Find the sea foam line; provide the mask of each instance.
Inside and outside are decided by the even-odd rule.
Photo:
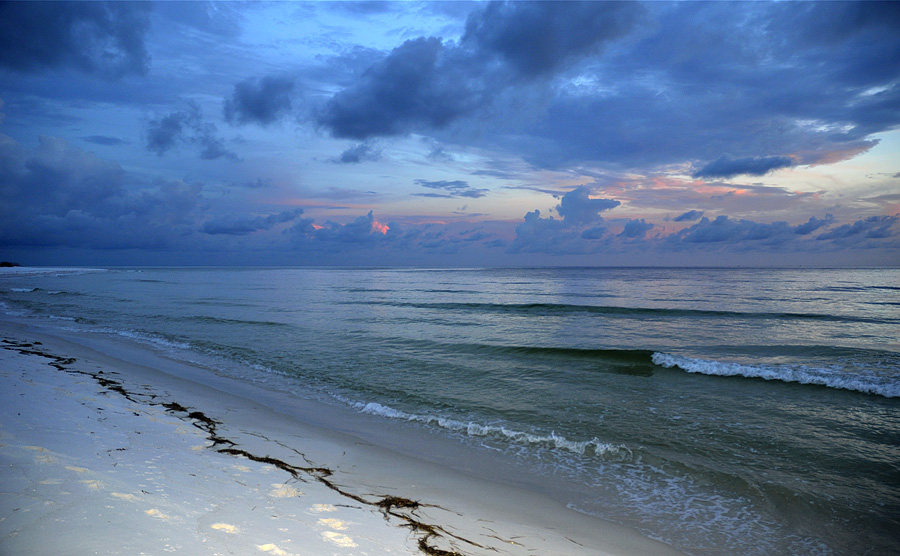
[[[892,398],[900,396],[900,376],[881,376],[853,374],[846,371],[795,365],[754,365],[708,360],[657,352],[652,355],[653,363],[668,368],[677,368],[687,372],[715,376],[732,376],[762,379],[793,383],[817,385]]]
[[[412,414],[374,402],[367,403],[357,402],[350,405],[361,412],[389,418],[421,423],[439,427],[453,432],[462,433],[472,437],[492,437],[516,444],[528,446],[540,446],[564,450],[581,455],[609,457],[627,461],[632,455],[632,451],[622,445],[618,446],[603,442],[596,438],[586,441],[573,441],[552,432],[548,435],[535,434],[516,430],[497,425],[486,425],[429,415]]]

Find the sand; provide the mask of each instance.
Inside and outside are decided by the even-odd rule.
[[[0,555],[56,554],[331,555],[671,555],[679,552],[628,530],[575,512],[540,494],[444,467],[430,451],[427,438],[410,430],[374,438],[365,419],[282,392],[215,374],[214,370],[175,361],[146,346],[120,338],[61,330],[7,319],[0,326]]]

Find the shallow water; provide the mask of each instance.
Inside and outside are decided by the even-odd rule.
[[[4,310],[63,326],[130,337],[159,347],[182,359],[201,360],[228,374],[355,409],[388,427],[399,421],[432,430],[450,443],[464,443],[517,462],[524,479],[584,512],[630,526],[692,554],[900,554],[900,337],[900,270],[544,269],[461,270],[373,269],[134,269],[89,272],[0,275],[0,301]]]

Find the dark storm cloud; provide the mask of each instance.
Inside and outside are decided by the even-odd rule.
[[[227,122],[241,124],[254,123],[266,126],[273,123],[292,110],[292,96],[295,90],[295,82],[289,78],[273,76],[267,76],[259,79],[250,78],[235,85],[234,90],[231,97],[225,101],[223,111]]]
[[[644,11],[641,5],[633,2],[536,2],[491,2],[469,16],[461,45],[472,50],[475,56],[497,56],[518,74],[524,76],[539,76],[552,74],[573,61],[599,52],[604,44],[626,34]]]
[[[712,178],[718,177],[729,178],[742,174],[751,175],[763,175],[773,170],[789,167],[795,164],[794,160],[788,157],[775,156],[771,157],[758,157],[736,158],[726,154],[713,161],[694,173],[693,177]]]
[[[598,95],[584,90],[558,96],[550,105],[548,118],[534,132],[551,141],[530,157],[540,164],[559,165],[579,160],[600,160],[627,165],[667,163],[693,159],[712,161],[728,151],[738,159],[795,155],[802,164],[826,163],[851,156],[874,146],[868,136],[900,125],[900,63],[885,62],[900,57],[900,34],[889,32],[892,25],[896,30],[896,5],[879,7],[873,3],[820,3],[782,5],[777,3],[700,3],[650,4],[657,26],[655,32],[643,32],[631,47],[619,49],[596,68],[593,78],[607,90]],[[816,28],[817,22],[846,20],[847,31],[827,38]],[[868,12],[882,12],[883,21]]]
[[[441,128],[471,110],[478,102],[477,91],[467,88],[468,78],[458,60],[454,60],[451,52],[447,52],[439,39],[431,37],[407,41],[367,70],[355,84],[339,92],[330,99],[318,116],[319,122],[337,137],[363,140],[369,137],[399,135],[418,128]]]
[[[703,215],[703,211],[691,210],[673,218],[673,222],[687,222],[699,220]]]
[[[768,23],[772,35],[786,38],[777,47],[803,48],[800,55],[812,62],[817,54],[832,52],[836,42],[858,50],[861,55],[859,59],[832,60],[822,68],[837,83],[844,83],[853,86],[866,86],[874,81],[881,81],[885,76],[896,75],[900,64],[900,53],[897,49],[897,30],[900,26],[900,3],[890,2],[867,1],[863,2],[831,2],[826,5],[804,4],[789,6],[772,5],[773,16]]]
[[[200,230],[206,234],[245,235],[262,230],[268,230],[278,224],[290,222],[296,219],[304,212],[300,208],[266,216],[252,216],[240,214],[235,214],[218,217],[205,222]]]
[[[540,168],[562,168],[571,164],[600,163],[629,168],[699,161],[698,178],[718,178],[744,174],[757,175],[793,165],[830,163],[857,155],[875,145],[872,134],[900,126],[900,39],[897,3],[652,3],[564,2],[487,3],[471,13],[459,43],[445,42],[433,37],[408,40],[368,68],[358,79],[330,98],[316,116],[317,123],[336,137],[359,139],[412,133],[438,133],[442,140],[472,141],[474,128],[485,145],[510,149]],[[835,32],[826,36],[817,30],[820,25]]]
[[[43,136],[34,151],[23,148],[8,137],[0,136],[0,189],[5,202],[0,205],[0,245],[5,247],[56,246],[99,248],[157,248],[167,246],[190,235],[200,200],[201,185],[176,180],[160,180],[148,183],[140,182],[116,164],[71,146],[62,139]]]
[[[200,157],[206,160],[225,158],[232,160],[238,160],[238,156],[233,152],[225,148],[223,140],[217,136],[217,129],[215,125],[204,121],[200,108],[196,103],[190,101],[186,109],[173,112],[158,119],[152,120],[148,123],[145,140],[146,148],[161,156],[182,144],[188,144],[197,145],[201,148]]]
[[[332,97],[318,116],[318,121],[335,136],[356,139],[404,134],[414,130],[441,129],[483,107],[498,93],[513,86],[512,77],[535,77],[551,73],[571,62],[595,52],[606,42],[625,33],[642,9],[637,4],[512,2],[501,4],[491,4],[469,16],[465,34],[459,45],[447,44],[434,37],[408,40],[364,72],[358,81]],[[495,57],[501,61],[499,66],[491,61]]]
[[[487,189],[472,188],[465,180],[442,180],[432,181],[421,179],[417,179],[413,181],[419,185],[427,188],[446,191],[446,194],[416,194],[420,196],[447,197],[460,197],[477,198],[484,197],[488,191]]]
[[[144,42],[149,26],[149,4],[140,2],[4,2],[0,6],[0,65],[20,71],[28,72],[50,68],[70,68],[108,78],[117,78],[130,74],[146,74],[150,61]]]

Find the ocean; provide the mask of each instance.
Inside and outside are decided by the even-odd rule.
[[[176,358],[200,363],[220,373],[365,415],[373,427],[417,427],[447,447],[445,464],[454,468],[453,446],[463,446],[518,470],[510,479],[520,486],[547,493],[578,511],[632,528],[692,555],[900,555],[900,269],[676,269],[652,268],[413,269],[278,268],[137,268],[0,272],[0,310],[13,317],[141,342]]]

